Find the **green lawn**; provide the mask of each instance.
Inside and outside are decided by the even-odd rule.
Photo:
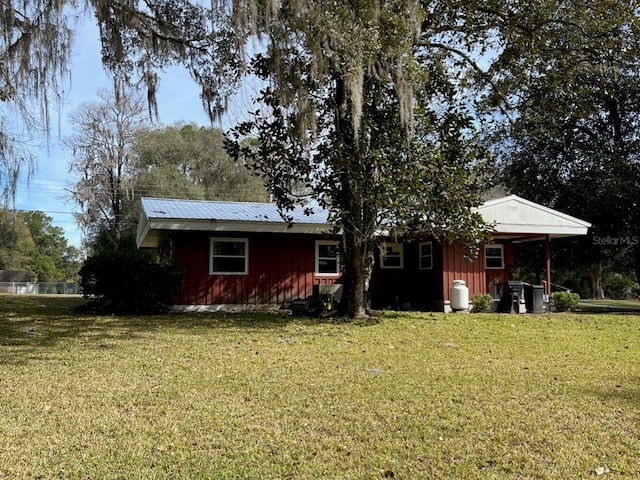
[[[623,311],[636,313],[634,312],[640,313],[640,303],[637,299],[625,300],[611,300],[609,299],[601,300],[581,299],[579,303],[579,309],[590,312],[623,312]]]
[[[270,315],[178,315],[147,317],[92,317],[75,315],[69,307],[78,299],[0,296],[0,478],[191,479],[582,479],[605,472],[602,478],[640,478],[640,315],[551,314],[538,316],[388,313],[375,323],[307,320]]]

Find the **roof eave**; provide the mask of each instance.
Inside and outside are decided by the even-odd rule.
[[[495,234],[531,234],[548,235],[552,237],[569,236],[576,236],[587,235],[590,224],[584,225],[568,226],[546,225],[530,225],[526,226],[514,224],[497,224],[494,228]]]
[[[136,235],[136,243],[138,248],[142,247],[145,239],[147,238],[150,229],[150,225],[149,218],[143,210],[139,219]]]
[[[290,225],[284,222],[266,222],[262,221],[256,222],[234,221],[200,220],[168,219],[149,219],[139,232],[137,242],[139,248],[150,248],[157,247],[156,242],[147,240],[151,237],[162,238],[162,236],[150,235],[154,232],[164,232],[195,231],[217,233],[274,233],[325,234],[330,233],[332,226],[327,224],[295,223]]]

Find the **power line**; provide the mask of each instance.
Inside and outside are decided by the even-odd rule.
[[[242,187],[235,187],[219,188],[213,187],[209,188],[205,188],[205,192],[217,193],[222,195],[227,194],[247,194],[264,193],[258,188],[253,188],[249,186],[244,186]],[[134,188],[132,193],[136,196],[156,196],[175,192],[173,187],[142,187]],[[19,192],[22,193],[55,193],[61,195],[71,195],[72,193],[68,190],[64,189],[56,190],[35,188]],[[98,192],[105,189],[98,187],[89,187],[87,190],[94,192]]]
[[[79,212],[63,211],[53,211],[38,209],[15,208],[10,210],[21,211],[37,211],[42,213],[53,214],[59,214],[74,215],[78,213]]]

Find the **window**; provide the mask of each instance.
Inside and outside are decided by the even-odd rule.
[[[423,242],[419,244],[419,266],[420,270],[425,270],[433,268],[433,255],[432,242],[430,241],[428,242]]]
[[[248,272],[248,239],[223,238],[211,238],[210,274],[215,275],[246,275]]]
[[[498,245],[495,244],[491,245],[485,245],[485,269],[504,269],[504,249],[503,245]]]
[[[392,269],[402,269],[404,265],[403,258],[403,245],[398,243],[384,243],[381,247],[381,268]]]
[[[338,241],[316,241],[315,269],[315,273],[319,275],[339,275],[340,271],[340,263]]]

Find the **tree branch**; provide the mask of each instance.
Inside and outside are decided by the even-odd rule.
[[[473,58],[467,53],[455,47],[441,43],[435,42],[429,42],[418,45],[427,48],[433,48],[447,51],[461,58],[466,63],[484,80],[490,85],[493,92],[501,99],[502,103],[497,104],[501,113],[510,119],[509,111],[511,107],[507,98],[500,90],[489,74],[483,70]]]

